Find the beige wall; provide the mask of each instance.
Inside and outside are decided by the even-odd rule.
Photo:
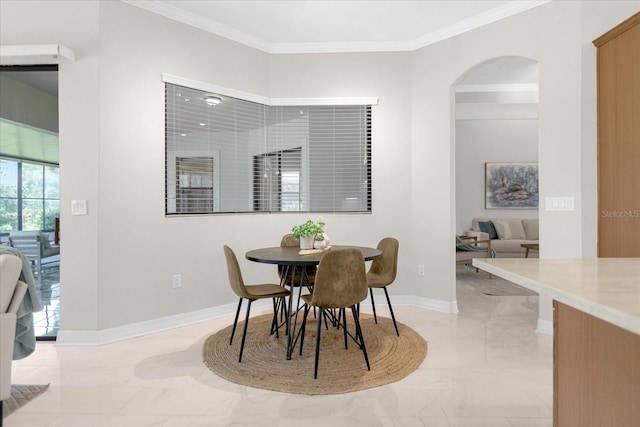
[[[536,163],[538,159],[538,124],[536,120],[493,119],[495,120],[457,120],[455,124],[455,137],[456,155],[455,159],[456,175],[456,234],[460,235],[466,230],[470,229],[472,219],[476,217],[510,218],[535,218],[539,217],[538,209],[485,209],[485,162],[531,162]]]
[[[58,101],[56,97],[40,90],[34,88],[5,75],[0,75],[0,85],[2,93],[0,97],[0,117],[25,124],[34,127],[58,133],[58,126],[57,103]]]
[[[230,307],[236,300],[228,288],[222,245],[229,244],[241,256],[250,248],[274,245],[294,224],[314,215],[230,215],[184,218],[164,218],[164,151],[163,86],[159,76],[165,72],[265,96],[280,97],[344,96],[378,96],[381,102],[374,109],[373,215],[324,215],[332,242],[375,245],[382,236],[395,235],[401,240],[398,282],[389,290],[397,301],[441,309],[455,310],[455,286],[453,238],[455,231],[455,153],[451,87],[467,70],[489,59],[506,55],[524,56],[540,62],[539,158],[542,196],[576,196],[577,211],[564,214],[540,212],[543,257],[579,257],[586,251],[583,233],[596,231],[584,228],[584,213],[595,209],[594,201],[582,198],[583,182],[593,183],[592,170],[582,170],[586,151],[592,156],[595,127],[588,125],[595,101],[590,70],[595,64],[590,40],[640,9],[638,2],[552,2],[519,15],[410,53],[269,55],[116,1],[61,2],[57,1],[20,2],[0,1],[0,34],[3,44],[60,43],[76,52],[76,62],[60,61],[60,131],[62,243],[61,331],[86,332],[86,342],[95,332],[216,307]],[[247,282],[275,278],[275,267],[241,261]],[[71,216],[69,207],[72,199],[88,199],[89,216]],[[171,275],[182,274],[183,289],[171,290]],[[427,273],[423,278],[416,275],[417,264],[425,264]]]

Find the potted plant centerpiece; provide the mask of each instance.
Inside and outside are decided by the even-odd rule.
[[[300,249],[313,249],[316,236],[321,236],[323,235],[325,223],[320,220],[315,223],[309,219],[303,224],[295,226],[292,229],[293,236],[300,240]]]

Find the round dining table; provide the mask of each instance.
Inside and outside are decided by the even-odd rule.
[[[297,320],[298,307],[293,310],[294,288],[298,287],[298,295],[296,305],[299,305],[300,297],[304,285],[303,280],[306,276],[306,269],[318,265],[322,257],[326,252],[347,249],[356,249],[361,252],[365,261],[370,261],[382,255],[382,251],[376,248],[359,246],[341,245],[334,245],[322,250],[311,250],[303,251],[296,247],[270,247],[251,250],[246,252],[245,256],[248,260],[260,263],[279,265],[293,272],[290,276],[293,282],[295,277],[300,277],[301,283],[290,283],[292,291],[288,303],[288,309],[286,319],[286,329],[288,333],[287,351],[286,356],[288,360],[291,359],[292,352],[296,342],[295,331],[295,327]],[[300,273],[296,275],[296,270]]]

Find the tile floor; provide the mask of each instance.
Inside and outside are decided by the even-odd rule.
[[[5,419],[5,427],[26,426],[32,427],[45,426],[83,427],[96,426],[152,426],[175,427],[200,426],[339,426],[522,427],[552,427],[552,337],[536,334],[537,296],[485,296],[461,279],[457,281],[460,314],[451,315],[410,307],[394,307],[398,320],[412,327],[428,340],[428,356],[418,370],[402,381],[370,390],[334,396],[310,396],[292,395],[241,386],[217,378],[201,362],[201,347],[207,336],[230,323],[232,319],[220,319],[108,345],[93,347],[60,346],[54,342],[38,341],[35,354],[13,364],[13,382],[24,384],[51,383],[50,390]]]
[[[38,340],[55,340],[59,329],[60,278],[59,256],[55,257],[50,257],[42,267],[42,277],[35,275],[36,289],[44,308],[42,311],[34,313],[34,328],[36,336]]]

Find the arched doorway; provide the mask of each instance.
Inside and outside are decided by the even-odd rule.
[[[456,235],[462,235],[471,229],[473,218],[538,219],[537,196],[537,183],[526,191],[530,201],[526,206],[506,205],[497,206],[491,202],[486,180],[487,172],[494,165],[525,165],[537,171],[538,150],[538,62],[529,58],[504,56],[492,59],[477,65],[466,72],[452,88],[454,106],[455,182],[456,199],[455,203]],[[463,264],[456,266],[456,277],[480,278],[489,276]]]

